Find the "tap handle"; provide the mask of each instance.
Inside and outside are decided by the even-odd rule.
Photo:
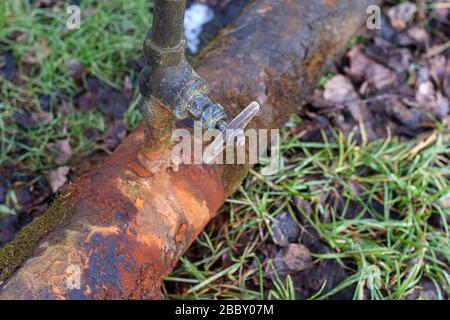
[[[208,145],[205,149],[203,161],[204,163],[209,164],[226,148],[232,145],[243,146],[245,143],[244,129],[248,124],[256,115],[260,111],[260,106],[258,102],[255,101],[251,103],[243,110],[223,128],[220,133],[211,144]]]

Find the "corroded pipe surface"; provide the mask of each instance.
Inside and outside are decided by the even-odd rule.
[[[167,48],[171,48],[177,46],[184,37],[183,26],[186,4],[186,0],[154,0],[154,18],[152,30],[152,37],[154,42],[158,45]]]
[[[102,167],[94,170],[73,183],[46,213],[23,230],[14,241],[0,250],[0,275],[4,280],[0,294],[1,299],[150,299],[162,297],[159,288],[163,277],[171,271],[180,255],[185,251],[245,175],[248,168],[244,166],[220,165],[182,165],[177,172],[165,171],[152,176],[137,163],[137,153],[143,142],[143,130],[142,125],[124,141]],[[234,116],[251,101],[256,100],[263,106],[253,126],[264,128],[274,128],[282,124],[296,107],[301,105],[301,98],[310,92],[324,69],[343,48],[353,33],[364,21],[368,4],[376,2],[367,0],[311,1],[287,0],[257,0],[248,5],[232,27],[224,31],[199,59],[197,70],[210,84],[213,96]]]

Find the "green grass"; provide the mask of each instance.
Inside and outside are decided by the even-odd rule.
[[[448,221],[450,217],[450,207],[443,205],[450,200],[450,135],[441,129],[425,144],[415,141],[405,144],[390,139],[359,147],[350,137],[335,133],[333,143],[326,139],[321,143],[302,142],[286,133],[283,139],[282,149],[286,160],[286,167],[277,176],[264,177],[254,170],[221,213],[228,219],[220,219],[209,225],[186,257],[182,258],[178,268],[166,280],[166,285],[176,282],[181,293],[173,294],[171,298],[194,299],[264,299],[296,299],[295,284],[289,276],[285,281],[275,278],[269,287],[261,287],[266,270],[273,270],[271,259],[261,259],[261,245],[271,239],[271,226],[275,216],[281,212],[288,212],[305,226],[313,228],[320,238],[331,250],[328,254],[312,253],[316,263],[321,260],[336,259],[351,271],[351,276],[330,291],[320,290],[310,298],[325,299],[347,287],[354,286],[354,299],[403,299],[427,277],[434,283],[439,299],[450,292],[450,279],[449,275],[450,249]],[[367,289],[367,275],[375,266],[380,272],[380,286]],[[307,202],[308,212],[296,206],[295,198]],[[430,223],[431,218],[441,222],[439,227]],[[338,205],[332,201],[342,196],[342,202]]]
[[[82,13],[80,29],[70,30],[66,29],[66,5],[56,6],[51,9],[43,8],[34,8],[31,1],[2,1],[0,5],[0,51],[12,51],[16,62],[21,70],[21,82],[18,86],[8,81],[0,81],[0,165],[19,165],[25,170],[41,172],[55,167],[52,144],[61,139],[69,138],[75,155],[87,155],[95,146],[82,135],[86,129],[96,129],[102,132],[106,129],[102,115],[98,111],[76,112],[71,107],[68,115],[64,115],[57,111],[59,105],[65,101],[71,105],[72,97],[78,89],[64,64],[73,59],[81,63],[89,74],[120,90],[123,85],[124,76],[131,74],[126,60],[135,58],[141,50],[143,37],[151,23],[150,4],[148,0],[124,1],[117,0],[107,1],[87,1],[82,2],[81,9]],[[52,121],[47,124],[40,124],[36,129],[24,130],[11,121],[12,116],[16,111],[43,112],[38,99],[43,96],[49,96]],[[126,116],[130,129],[136,126],[139,120],[134,99]],[[37,64],[27,64],[30,55],[41,55],[47,52]],[[21,143],[25,138],[30,141],[25,145]]]

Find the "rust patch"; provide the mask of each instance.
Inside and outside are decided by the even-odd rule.
[[[170,178],[175,190],[184,190],[190,198],[194,198],[199,203],[203,203],[208,207],[209,211],[214,212],[219,209],[226,197],[221,181],[218,178],[216,170],[217,166],[209,165],[180,165],[178,172],[174,172],[170,173]],[[184,203],[187,199],[187,195],[180,203]]]
[[[185,236],[185,233],[187,229],[187,224],[181,224],[181,225],[175,237],[175,241],[178,243],[182,242]]]
[[[149,172],[143,167],[135,160],[130,160],[127,165],[130,170],[140,177],[145,178],[151,177],[151,173]],[[137,153],[136,156],[137,158]]]
[[[144,203],[143,199],[142,199],[138,197],[137,197],[135,201],[135,206],[137,209],[141,209],[143,207]]]
[[[164,240],[152,234],[139,234],[137,240],[141,243],[145,244],[147,246],[152,247],[156,247],[159,251],[164,245]]]
[[[105,226],[107,227],[88,225],[90,226],[85,226],[89,229],[89,233],[87,237],[88,242],[94,235],[98,234],[102,236],[102,237],[106,237],[109,235],[117,235],[120,231],[120,229],[116,226]]]

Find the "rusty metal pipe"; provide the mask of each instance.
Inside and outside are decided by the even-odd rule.
[[[56,200],[43,217],[37,219],[19,233],[15,239],[0,250],[0,299],[149,299],[161,297],[160,286],[163,277],[171,271],[179,258],[210,220],[246,174],[248,167],[241,165],[181,165],[178,172],[163,171],[151,176],[137,161],[138,151],[143,143],[144,135],[142,125],[124,141],[104,164],[76,181]],[[280,126],[295,108],[301,106],[302,97],[310,93],[322,72],[345,47],[347,42],[364,21],[367,6],[378,2],[371,0],[330,0],[310,1],[288,0],[258,0],[250,3],[231,27],[224,31],[198,59],[197,70],[210,84],[214,98],[227,108],[227,112],[234,116],[251,100],[260,101],[262,109],[254,125],[260,128],[274,128]],[[164,146],[160,146],[160,151],[165,152]]]
[[[153,22],[151,36],[156,45],[166,48],[172,48],[178,46],[184,37],[184,31],[183,27],[186,4],[186,0],[154,0]]]

